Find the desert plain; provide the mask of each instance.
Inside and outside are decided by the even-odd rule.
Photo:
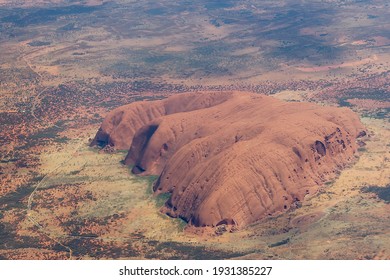
[[[390,124],[389,70],[390,55],[389,10],[387,1],[261,1],[185,1],[178,3],[167,1],[68,1],[0,1],[0,258],[5,259],[390,259]],[[263,94],[291,103],[309,102],[325,107],[348,107],[358,116],[367,134],[356,150],[351,161],[331,180],[321,183],[316,191],[304,196],[298,205],[241,226],[225,225],[194,226],[182,219],[169,217],[161,211],[170,195],[153,191],[157,178],[154,174],[138,175],[132,173],[132,166],[124,164],[128,149],[89,147],[105,117],[115,108],[138,101],[155,101],[182,94],[230,91]]]

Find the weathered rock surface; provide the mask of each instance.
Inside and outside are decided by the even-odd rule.
[[[160,175],[154,187],[154,192],[168,192],[172,194],[162,211],[173,217],[180,217],[197,226],[226,224],[247,225],[266,216],[287,210],[304,199],[305,195],[316,192],[323,183],[335,177],[340,170],[352,161],[357,148],[356,139],[365,135],[364,129],[357,115],[347,108],[324,107],[310,103],[284,102],[268,96],[239,92],[215,92],[211,93],[193,93],[176,95],[160,101],[144,102],[137,102],[117,108],[108,114],[91,145],[110,145],[118,149],[130,149],[124,163],[133,166],[133,173],[149,175],[154,174]]]

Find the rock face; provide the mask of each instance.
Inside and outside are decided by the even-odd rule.
[[[137,102],[117,108],[108,114],[91,145],[110,145],[118,149],[130,149],[124,163],[133,166],[133,173],[146,175],[155,174],[160,175],[154,186],[154,192],[168,192],[172,194],[162,210],[172,217],[181,217],[196,226],[215,226],[221,224],[234,224],[244,226],[262,218],[286,210],[302,201],[306,195],[316,192],[323,183],[335,177],[337,173],[351,161],[357,148],[356,139],[365,135],[364,129],[357,115],[347,108],[324,107],[309,103],[285,102],[266,96],[240,92],[215,92],[211,93],[195,93],[175,95],[164,100],[148,102]]]

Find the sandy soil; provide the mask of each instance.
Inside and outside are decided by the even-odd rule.
[[[380,120],[364,119],[371,136],[359,158],[357,163],[340,174],[339,178],[304,201],[301,208],[263,221],[238,231],[229,232],[230,228],[221,235],[215,235],[216,228],[188,228],[184,231],[179,221],[160,214],[156,199],[152,194],[147,180],[131,175],[128,168],[118,163],[124,157],[124,153],[109,154],[99,152],[86,146],[86,139],[93,134],[94,129],[84,130],[83,135],[58,150],[52,150],[42,156],[42,173],[49,175],[34,196],[31,214],[44,226],[44,233],[64,241],[72,234],[68,227],[64,227],[64,222],[68,221],[72,223],[96,219],[93,223],[85,223],[83,227],[79,228],[80,234],[95,234],[104,242],[113,241],[126,244],[132,234],[142,233],[146,238],[151,240],[183,242],[183,244],[199,244],[207,247],[231,251],[237,250],[249,252],[246,258],[306,258],[310,259],[325,258],[390,258],[390,252],[384,244],[390,244],[390,236],[387,230],[389,226],[389,205],[378,199],[375,194],[361,192],[362,187],[370,185],[385,186],[390,183],[390,135],[389,124]],[[19,229],[19,234],[31,235],[33,229],[26,219]],[[99,224],[98,219],[108,219],[107,223]],[[277,245],[282,240],[288,240],[287,244]]]

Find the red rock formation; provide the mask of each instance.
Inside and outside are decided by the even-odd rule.
[[[357,115],[347,108],[324,107],[309,103],[285,102],[267,96],[238,92],[180,94],[161,101],[133,103],[113,110],[105,119],[92,144],[111,145],[119,149],[130,149],[124,162],[133,166],[133,172],[147,175],[154,174],[160,175],[154,187],[154,191],[172,193],[163,210],[172,217],[180,217],[197,226],[228,224],[243,226],[280,211],[285,211],[309,194],[315,192],[322,183],[335,177],[338,171],[351,161],[357,148],[356,141],[364,129]]]

